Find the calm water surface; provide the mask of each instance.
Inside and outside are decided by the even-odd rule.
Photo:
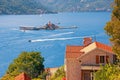
[[[45,67],[56,67],[60,66],[64,64],[65,51],[66,45],[82,45],[82,37],[87,36],[91,36],[95,35],[97,41],[107,44],[109,44],[108,37],[109,36],[106,36],[104,29],[103,29],[106,23],[106,22],[110,20],[110,13],[106,12],[87,12],[83,13],[65,13],[53,14],[35,15],[1,15],[0,18],[0,77],[3,76],[9,65],[13,60],[15,58],[23,51],[37,51],[41,52],[42,55],[45,59],[45,63],[44,61]],[[76,29],[72,29],[54,30],[50,30],[32,31],[28,31],[24,32],[19,30],[19,26],[23,25],[26,26],[40,26],[44,25],[49,21],[50,21],[56,24],[59,23],[61,23],[57,25],[64,27],[68,27],[75,26],[79,27]],[[40,42],[35,42],[31,43],[27,41],[29,40],[38,40],[38,39],[42,41]],[[53,39],[51,42],[50,39]],[[68,37],[69,39],[69,40],[67,39]]]

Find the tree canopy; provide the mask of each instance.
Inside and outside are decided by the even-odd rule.
[[[65,77],[65,75],[64,66],[63,66],[59,68],[51,78],[50,80],[60,80]]]
[[[2,78],[7,77],[9,76],[14,77],[19,74],[23,72],[27,73],[31,78],[35,78],[39,76],[43,71],[44,69],[44,64],[43,66],[44,59],[41,55],[40,52],[23,52],[17,57],[19,58],[14,59],[14,60],[9,66],[5,76]]]
[[[116,0],[113,2],[115,2],[112,13],[112,18],[111,19],[107,24],[105,28],[105,29],[107,33],[110,37],[110,41],[112,42],[113,49],[116,54],[119,60],[120,58],[120,0]],[[120,80],[120,62],[117,62],[117,64],[107,64],[100,69],[102,70],[97,71],[95,74],[95,80]]]
[[[114,52],[116,53],[119,59],[120,59],[120,0],[116,0],[113,2],[115,2],[112,13],[112,18],[111,19],[107,24],[105,28],[106,32],[110,37],[110,41],[112,42]]]
[[[107,66],[106,64],[103,68],[101,65],[101,70],[98,71],[94,74],[95,78],[94,76],[95,80],[120,80],[120,70],[118,66],[116,65],[107,64]]]

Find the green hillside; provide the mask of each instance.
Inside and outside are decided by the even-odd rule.
[[[89,11],[110,11],[111,9],[111,5],[113,1],[114,0],[38,0],[36,1],[40,1],[41,4],[48,7],[54,11],[63,12],[69,12],[67,11],[72,12]]]
[[[46,13],[61,12],[76,12],[91,11],[111,11],[111,5],[113,1],[114,0],[0,0],[0,14],[37,14]]]
[[[39,14],[44,13],[48,13],[51,11],[49,11],[39,3],[35,2],[37,1],[31,0],[0,0],[0,14]]]

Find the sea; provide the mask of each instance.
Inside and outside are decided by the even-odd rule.
[[[8,68],[8,67],[13,60],[18,57],[19,54],[24,51],[29,51],[27,52],[33,51],[37,51],[41,53],[45,60],[44,64],[45,66],[45,68],[52,67],[58,67],[63,65],[64,63],[66,46],[69,45],[76,45],[78,46],[83,44],[83,38],[86,37],[90,37],[94,40],[92,41],[97,41],[105,44],[110,45],[109,36],[108,37],[104,29],[104,28],[107,22],[110,21],[111,15],[111,13],[109,12],[86,12],[74,13],[76,12],[69,13],[65,12],[67,13],[50,14],[30,15],[0,15],[0,77],[2,77],[5,73]],[[21,26],[28,26],[28,27],[32,26],[37,27],[43,26],[49,22],[49,21],[61,27],[71,27],[75,26],[78,28],[72,29],[65,29],[49,30],[27,31],[22,31],[18,28]],[[29,42],[29,40],[32,40],[32,42]]]

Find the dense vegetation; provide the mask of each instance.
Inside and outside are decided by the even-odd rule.
[[[37,1],[31,0],[0,0],[0,14],[39,14],[44,13],[48,13],[51,11],[49,11],[39,3],[35,2]]]
[[[117,64],[112,64],[114,65],[110,64],[105,65],[107,66],[102,67],[102,69],[101,70],[96,72],[95,75],[95,80],[120,80],[120,0],[115,0],[115,2],[112,14],[112,18],[111,19],[107,24],[105,28],[105,29],[107,33],[110,37],[110,41],[112,42],[113,49],[117,56],[118,60]]]
[[[108,22],[105,28],[105,29],[107,33],[110,37],[110,41],[112,42],[114,52],[117,53],[118,58],[120,59],[120,0],[115,0],[115,4],[116,3],[113,10],[112,14],[112,18],[111,21]]]
[[[6,73],[7,74],[3,76],[2,80],[14,80],[14,76],[15,77],[19,74],[23,72],[27,73],[31,78],[36,78],[41,74],[43,73],[44,69],[44,64],[43,66],[44,59],[40,54],[39,52],[23,52],[17,57],[19,58],[14,59],[14,61],[10,64]]]
[[[64,79],[65,75],[64,66],[63,66],[59,68],[51,78],[50,80],[62,80],[63,77]]]
[[[101,70],[97,71],[95,74],[95,80],[120,80],[120,68],[116,65],[107,64],[107,66],[106,64],[103,68],[101,65]]]
[[[112,0],[0,0],[0,14],[36,14],[47,13],[62,12],[72,12],[87,11],[109,11],[111,8],[110,4],[114,1]]]

